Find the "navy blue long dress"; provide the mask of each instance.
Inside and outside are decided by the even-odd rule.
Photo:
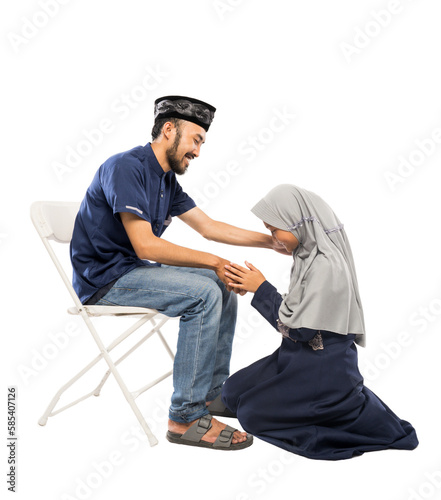
[[[363,379],[359,371],[356,347],[354,343],[355,335],[342,335],[320,330],[323,349],[313,350],[312,339],[317,340],[318,331],[301,328],[289,331],[289,337],[283,338],[281,345],[274,353],[233,374],[225,383],[222,392],[222,399],[227,408],[236,413],[239,421],[245,431],[283,449],[312,459],[335,460],[351,458],[369,451],[389,449],[414,449],[418,444],[416,433],[411,424],[399,418],[371,391],[363,385]],[[278,311],[283,298],[267,280],[256,291],[251,304],[277,329]]]

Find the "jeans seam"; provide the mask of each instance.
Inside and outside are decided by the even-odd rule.
[[[108,299],[102,298],[97,302],[98,303],[93,305],[105,305],[100,303],[103,302],[105,302],[110,305],[112,306],[116,306],[118,305],[114,303],[107,300]],[[87,307],[87,304],[86,305]]]
[[[113,290],[129,290],[127,291],[133,290],[147,292],[160,292],[170,294],[183,296],[190,297],[194,299],[201,299],[205,302],[200,296],[194,296],[190,294],[172,291],[168,290],[156,289],[146,289],[131,287],[133,288],[127,287],[112,287],[112,288],[109,292]]]
[[[203,310],[201,319],[198,331],[197,344],[197,350],[195,354],[195,360],[198,360],[199,350],[200,350],[201,336],[202,326],[203,326],[206,307],[205,306],[206,304],[204,299],[202,299],[203,305]],[[196,367],[197,363],[194,363],[194,368],[192,380],[191,384],[190,397],[190,401],[193,401],[193,390],[196,378],[197,369]]]

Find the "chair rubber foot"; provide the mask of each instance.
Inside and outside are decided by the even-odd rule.
[[[149,437],[149,443],[151,447],[155,446],[159,443],[156,437],[152,436],[154,437]]]

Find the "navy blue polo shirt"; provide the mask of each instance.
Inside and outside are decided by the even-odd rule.
[[[73,286],[82,303],[94,303],[103,291],[106,292],[119,277],[139,266],[159,266],[160,264],[139,259],[132,246],[119,216],[120,212],[130,212],[149,222],[155,235],[160,237],[171,222],[173,216],[181,215],[196,206],[194,201],[183,191],[172,171],[165,173],[156,158],[149,142],[145,147],[139,146],[111,157],[99,168],[82,202],[76,219],[70,248],[73,271]]]

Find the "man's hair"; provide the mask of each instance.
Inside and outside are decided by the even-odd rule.
[[[161,134],[162,133],[162,129],[165,123],[170,122],[177,128],[179,129],[183,120],[178,118],[172,117],[168,118],[162,118],[158,120],[155,122],[151,132],[152,137],[152,141],[156,140]]]

